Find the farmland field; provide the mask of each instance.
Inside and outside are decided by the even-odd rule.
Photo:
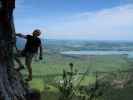
[[[127,72],[126,74],[122,74],[116,73],[122,71],[132,70],[132,61],[132,57],[130,58],[128,54],[118,54],[94,55],[88,55],[68,54],[63,54],[60,52],[69,51],[84,51],[82,50],[89,51],[96,51],[100,50],[105,51],[118,51],[116,52],[122,51],[131,52],[133,49],[133,43],[127,42],[114,42],[104,41],[100,42],[96,41],[78,41],[50,40],[45,40],[44,43],[44,52],[43,59],[44,60],[40,61],[35,58],[34,57],[32,65],[33,71],[33,79],[30,83],[31,87],[39,90],[42,92],[46,92],[45,95],[49,95],[48,92],[52,93],[54,95],[58,94],[59,90],[56,86],[62,78],[61,76],[64,69],[68,71],[70,70],[69,66],[69,62],[74,64],[74,71],[75,69],[77,73],[82,73],[83,75],[79,74],[79,75],[74,76],[74,80],[73,84],[76,86],[84,74],[85,73],[87,73],[80,83],[80,86],[89,86],[87,85],[92,84],[96,82],[95,72],[107,72],[109,73],[114,72],[119,75],[117,76],[119,77],[114,77],[114,76],[107,78],[104,79],[108,80],[112,80],[112,77],[117,80],[118,79],[122,79],[127,77]],[[126,94],[125,98],[129,97],[127,95],[131,96],[131,94],[124,91],[130,92],[133,91],[133,88],[128,88],[131,86],[124,88],[126,90],[121,90],[122,92],[121,93]],[[114,90],[116,92],[112,100],[117,100],[119,96],[121,98],[122,98],[117,90]],[[113,91],[113,89],[108,88],[108,92],[106,95],[112,91]],[[25,76],[28,73],[24,70],[22,72]],[[104,76],[101,74],[99,74],[99,78],[100,77]],[[23,44],[19,47],[19,48],[23,48]],[[131,100],[129,99],[120,99],[123,100]],[[106,98],[105,100],[108,100],[107,97],[103,97]],[[97,99],[99,100],[103,100],[104,99]],[[52,98],[48,100],[53,100]]]

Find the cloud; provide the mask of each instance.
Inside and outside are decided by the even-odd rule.
[[[91,12],[86,12],[77,14],[64,18],[64,20],[59,21],[61,22],[55,23],[50,27],[49,28],[49,35],[50,37],[61,38],[65,37],[68,38],[80,38],[97,39],[106,39],[113,40],[111,39],[117,40],[121,39],[125,40],[132,39],[131,36],[133,37],[133,5],[131,4],[127,4],[129,5],[126,5],[115,7],[108,9],[104,9],[99,11]]]

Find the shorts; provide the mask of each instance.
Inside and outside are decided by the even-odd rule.
[[[35,54],[33,53],[26,52],[22,51],[17,51],[19,52],[15,53],[15,58],[18,59],[18,57],[25,57],[25,65],[30,66],[32,62],[32,58],[33,58]]]

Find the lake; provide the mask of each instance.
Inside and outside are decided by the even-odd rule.
[[[61,52],[61,54],[68,55],[128,55],[129,58],[133,58],[133,51],[100,51],[96,50],[98,51],[67,51]]]

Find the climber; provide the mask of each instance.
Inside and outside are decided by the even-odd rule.
[[[36,55],[34,54],[38,53],[38,49],[40,48],[40,50],[39,59],[42,60],[42,46],[40,38],[38,36],[42,35],[41,34],[41,31],[38,29],[37,29],[33,31],[32,35],[24,35],[20,33],[19,33],[15,35],[21,38],[23,38],[27,40],[25,47],[22,51],[16,54],[15,59],[19,65],[18,71],[19,69],[23,69],[24,68],[23,65],[18,58],[18,57],[23,56],[21,57],[25,57],[25,64],[28,70],[29,74],[27,79],[25,80],[27,81],[31,81],[32,79],[32,66],[31,68],[32,58]]]

